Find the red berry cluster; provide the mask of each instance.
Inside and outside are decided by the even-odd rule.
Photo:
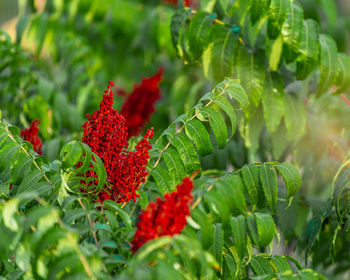
[[[29,128],[22,130],[21,131],[21,136],[23,140],[28,141],[33,145],[33,149],[39,154],[41,155],[42,153],[42,149],[41,151],[42,145],[42,144],[41,140],[38,135],[39,130],[38,125],[40,124],[40,120],[34,120],[31,124]]]
[[[174,6],[178,6],[177,5],[178,0],[161,0],[164,2],[170,3],[174,5]],[[192,0],[184,0],[183,2],[186,7],[191,7],[192,3]]]
[[[102,160],[106,169],[108,183],[99,194],[99,201],[102,202],[107,199],[113,200],[117,202],[127,202],[132,199],[135,200],[137,196],[136,192],[140,185],[145,182],[147,175],[146,168],[149,158],[148,152],[151,148],[149,141],[153,136],[153,128],[147,131],[144,137],[136,146],[136,151],[128,151],[128,141],[127,143],[128,134],[124,117],[112,108],[113,102],[113,94],[111,89],[114,85],[111,80],[108,85],[100,105],[100,109],[95,111],[93,115],[87,115],[88,119],[83,125],[84,133],[82,141],[86,144],[90,146],[91,150],[99,156]],[[97,177],[92,170],[87,176]]]
[[[147,78],[143,78],[141,84],[135,85],[133,90],[128,96],[122,107],[120,112],[122,116],[124,116],[128,130],[128,136],[130,137],[135,136],[140,134],[150,119],[155,110],[155,102],[161,97],[161,93],[159,88],[159,84],[162,79],[163,72],[163,68],[161,66],[158,71],[154,76]],[[122,90],[118,92],[121,94]]]
[[[149,241],[158,237],[167,235],[172,236],[181,232],[187,224],[186,217],[190,215],[189,205],[193,199],[191,192],[193,188],[193,181],[188,177],[186,177],[181,184],[177,186],[177,191],[165,194],[165,201],[158,197],[156,201],[149,204],[146,210],[142,210],[139,215],[139,221],[137,225],[137,230],[131,243],[132,247],[131,250],[135,252],[144,244]]]

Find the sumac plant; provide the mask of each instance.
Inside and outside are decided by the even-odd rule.
[[[48,1],[40,8],[35,1],[21,1],[15,41],[3,30],[0,35],[0,279],[270,279],[350,279],[350,166],[348,121],[349,117],[350,57],[337,49],[345,49],[345,41],[331,36],[337,21],[337,4],[331,1],[266,0],[118,1]],[[316,7],[322,16],[310,19],[310,7]],[[330,137],[316,129],[321,123],[325,132],[333,132]],[[111,80],[103,93],[102,86],[109,75]]]

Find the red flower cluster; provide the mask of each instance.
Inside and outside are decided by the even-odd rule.
[[[135,252],[144,244],[149,241],[158,237],[167,235],[172,236],[181,232],[187,224],[186,217],[190,215],[189,205],[193,199],[191,192],[193,188],[193,181],[188,177],[186,177],[181,184],[177,186],[177,191],[165,194],[165,201],[158,197],[156,201],[149,204],[146,210],[142,210],[139,215],[139,221],[137,225],[137,230],[131,243],[131,250]]]
[[[174,5],[174,6],[178,6],[177,5],[178,0],[161,0],[164,2],[170,3]],[[192,4],[192,0],[184,0],[184,4],[186,7],[190,7]]]
[[[136,151],[128,151],[128,141],[127,143],[128,134],[124,117],[112,108],[113,102],[113,94],[111,88],[115,85],[110,81],[102,101],[101,101],[99,110],[95,111],[93,115],[87,114],[88,120],[83,124],[84,132],[82,141],[86,144],[90,146],[91,150],[101,158],[107,171],[107,180],[109,183],[99,194],[99,201],[102,202],[107,199],[113,200],[117,202],[127,202],[132,199],[135,200],[137,196],[136,191],[142,183],[144,183],[147,175],[146,168],[149,158],[148,150],[152,148],[148,140],[153,137],[153,128],[147,131],[144,137],[136,146]],[[96,176],[91,170],[88,176]]]
[[[38,125],[40,124],[40,120],[34,120],[31,124],[29,128],[22,130],[21,131],[21,136],[25,141],[29,141],[33,146],[34,151],[41,155],[42,153],[42,149],[41,151],[42,145],[42,144],[41,140],[38,135],[38,131],[39,131]]]
[[[140,134],[150,119],[155,110],[155,102],[161,97],[161,93],[159,88],[159,84],[162,79],[163,70],[162,66],[155,75],[151,77],[147,78],[143,78],[141,84],[135,85],[133,90],[128,96],[121,109],[120,113],[126,120],[126,125],[128,129],[128,134],[129,138]]]

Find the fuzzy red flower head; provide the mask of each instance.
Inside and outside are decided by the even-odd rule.
[[[147,131],[143,139],[135,147],[136,151],[128,151],[128,143],[127,141],[128,135],[124,117],[112,108],[113,102],[113,94],[111,88],[115,85],[110,80],[100,105],[100,109],[96,111],[91,116],[88,114],[88,120],[83,124],[84,132],[82,141],[86,144],[90,146],[91,150],[99,156],[103,162],[106,169],[108,186],[105,186],[103,190],[99,193],[99,201],[102,202],[107,199],[113,200],[117,202],[127,202],[132,199],[135,200],[137,196],[136,192],[140,185],[145,182],[147,175],[146,168],[149,158],[148,152],[151,148],[149,141],[153,136],[153,128]],[[87,175],[96,177],[93,173]]]
[[[164,200],[158,197],[156,202],[151,202],[146,209],[141,211],[139,215],[139,221],[137,224],[137,229],[135,233],[133,241],[131,243],[131,250],[135,252],[144,244],[149,241],[158,237],[167,235],[168,236],[172,236],[181,232],[187,224],[186,217],[190,215],[189,203],[191,205],[193,198],[191,192],[193,188],[193,181],[188,177],[183,179],[182,184],[178,185],[176,191],[164,195]]]
[[[150,119],[155,110],[155,104],[157,100],[161,97],[161,92],[159,87],[159,83],[161,82],[164,69],[161,66],[158,71],[154,76],[147,78],[143,78],[141,84],[135,85],[133,90],[128,96],[121,109],[121,114],[126,120],[126,125],[128,129],[129,137],[135,136],[140,134]]]
[[[22,130],[21,131],[21,136],[23,140],[28,141],[33,145],[33,149],[39,154],[41,155],[42,153],[42,149],[41,151],[42,145],[42,143],[40,138],[38,135],[39,130],[38,125],[40,124],[40,120],[34,120],[31,124],[29,128]]]

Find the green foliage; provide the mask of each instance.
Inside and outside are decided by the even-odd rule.
[[[80,192],[82,180],[87,187],[90,179],[76,175],[83,174],[93,166],[102,186],[105,181],[105,170],[97,156],[92,153],[86,145],[76,141],[70,142],[61,149],[60,160],[49,164],[45,157],[39,157],[31,148],[30,144],[21,140],[17,128],[2,122],[2,134],[0,156],[2,170],[6,170],[8,179],[2,177],[2,190],[6,191],[3,195],[6,200],[3,207],[3,226],[8,234],[1,240],[14,244],[3,252],[4,256],[15,254],[16,258],[12,270],[7,270],[9,274],[16,270],[20,276],[27,269],[32,277],[52,277],[60,272],[58,267],[67,265],[65,260],[69,258],[75,259],[68,271],[56,277],[65,278],[71,273],[78,273],[82,277],[97,277],[109,272],[113,274],[122,272],[121,277],[129,277],[140,273],[139,269],[149,263],[159,259],[154,266],[149,267],[145,277],[159,276],[167,271],[177,277],[188,275],[192,278],[200,272],[201,277],[210,277],[242,279],[248,275],[251,268],[255,275],[266,274],[267,269],[260,273],[256,269],[260,258],[253,253],[253,249],[264,251],[267,246],[271,247],[274,236],[279,236],[274,219],[267,211],[268,206],[274,214],[276,205],[270,202],[277,201],[277,171],[282,175],[288,190],[288,197],[293,196],[300,186],[300,175],[292,164],[281,164],[274,162],[262,164],[248,165],[234,173],[212,178],[204,174],[195,181],[197,193],[188,226],[184,233],[174,238],[164,237],[148,243],[132,258],[124,240],[130,240],[134,225],[133,208],[122,209],[116,202],[108,201],[103,202],[103,216],[85,196],[90,192],[96,193],[97,189]],[[232,80],[226,80],[203,97],[190,113],[179,117],[178,121],[183,123],[183,127],[177,134],[172,125],[155,141],[158,142],[167,134],[173,147],[168,147],[158,154],[158,164],[164,157],[165,163],[173,162],[173,171],[164,171],[165,175],[180,170],[179,178],[200,168],[198,155],[189,135],[180,133],[194,117],[199,116],[196,125],[200,124],[203,131],[193,130],[192,137],[198,137],[197,145],[200,138],[211,139],[203,122],[227,132],[225,121],[218,127],[217,117],[223,118],[218,111],[220,107],[210,107],[213,103],[223,107],[225,112],[234,110],[229,100],[243,106],[247,104],[247,98],[241,86]],[[167,183],[169,189],[173,189],[176,182],[162,176],[151,176],[156,180],[160,193],[164,193],[162,182]],[[27,226],[16,239],[16,244],[10,241],[14,237],[9,231],[16,231],[20,228],[17,219],[28,219]],[[57,246],[57,255],[53,255],[42,264],[38,265],[47,247],[51,250]],[[46,201],[61,206],[60,210],[42,207],[47,205]],[[52,217],[50,221],[40,222],[48,215]],[[216,139],[223,134],[219,131],[214,132]],[[95,251],[93,255],[85,253],[87,249]],[[127,263],[126,270],[117,263]],[[37,235],[43,236],[40,243],[35,243],[38,239]],[[270,274],[281,270],[270,268]],[[162,261],[165,251],[168,261]],[[36,213],[37,219],[31,216],[32,211]],[[33,252],[26,256],[23,250]],[[29,230],[33,230],[34,234],[25,234]],[[69,250],[64,250],[61,246],[68,246]],[[223,144],[227,141],[226,132]],[[149,181],[144,188],[153,183]],[[284,270],[292,271],[290,266]],[[77,244],[77,240],[86,240]],[[8,243],[1,243],[2,248]],[[254,187],[260,189],[253,192]]]
[[[202,97],[199,102],[188,114],[184,114],[180,116],[162,133],[153,146],[153,150],[150,156],[151,174],[157,183],[162,194],[170,189],[168,185],[172,182],[176,185],[187,175],[190,175],[200,169],[200,162],[197,153],[202,156],[207,154],[213,151],[209,132],[204,124],[207,123],[212,130],[215,137],[218,148],[224,148],[228,139],[228,130],[231,136],[234,134],[236,126],[235,110],[233,106],[233,102],[238,103],[238,106],[246,106],[248,102],[247,96],[243,88],[235,81],[228,79],[216,86],[213,90]],[[227,127],[223,114],[224,112],[230,120],[231,126]],[[173,179],[169,181],[169,173]]]
[[[225,23],[215,22],[213,15],[208,12],[190,13],[188,9],[177,10],[172,20],[172,27],[173,42],[181,58],[189,63],[201,62],[203,66],[203,73],[209,80],[219,82],[226,76],[239,79],[241,84],[248,94],[250,103],[249,109],[245,111],[246,126],[242,134],[246,145],[254,154],[258,148],[259,144],[257,140],[261,134],[263,123],[258,130],[255,121],[248,121],[255,117],[259,118],[260,110],[264,110],[264,118],[268,131],[272,133],[277,129],[280,123],[286,127],[288,139],[296,141],[305,134],[305,110],[303,102],[305,97],[295,87],[301,82],[309,95],[314,94],[318,96],[327,93],[334,84],[336,93],[343,93],[349,89],[349,85],[344,83],[347,71],[345,65],[349,64],[350,58],[343,53],[338,53],[336,43],[331,37],[320,33],[318,23],[311,19],[304,19],[303,8],[297,1],[284,1],[237,1],[228,5],[220,12],[220,17]],[[334,22],[333,1],[320,1],[328,17]],[[238,25],[241,31],[238,35],[233,28]],[[273,143],[273,149],[278,149],[277,144]],[[315,90],[315,79],[318,83]],[[269,71],[264,70],[269,65]],[[254,135],[249,131],[255,130]],[[208,30],[204,34],[203,29]]]
[[[73,277],[83,279],[97,279],[94,275],[99,269],[99,262],[92,254],[90,256],[83,252],[79,245],[79,238],[75,231],[64,225],[60,218],[58,209],[53,208],[44,201],[37,198],[38,194],[35,188],[35,192],[27,192],[1,204],[0,210],[1,236],[1,258],[2,276],[11,279],[52,279]],[[26,212],[25,216],[18,210],[23,203],[32,199],[38,199],[39,205]]]
[[[58,161],[50,163],[46,158],[39,155],[33,151],[30,143],[22,140],[18,128],[7,124],[6,122],[0,121],[0,130],[1,134],[0,143],[0,152],[1,188],[4,192],[4,196],[17,196],[29,192],[35,192],[37,196],[49,198],[50,203],[63,198],[69,196],[68,192],[72,193],[76,192],[80,193],[81,185],[84,184],[84,188],[87,193],[98,193],[103,186],[106,178],[106,172],[103,164],[96,154],[92,153],[89,147],[85,144],[74,141],[67,144],[61,149],[61,162]],[[99,184],[92,189],[89,186],[89,182],[98,178]],[[88,170],[93,170],[98,177],[88,177],[85,175]],[[24,206],[30,201],[22,200],[21,205]]]
[[[348,154],[339,168],[333,179],[332,188],[332,194],[330,199],[325,204],[314,216],[308,224],[305,239],[301,244],[306,244],[306,254],[314,253],[316,249],[316,245],[320,246],[323,251],[328,252],[328,256],[322,262],[329,263],[335,262],[337,267],[336,272],[337,274],[339,270],[349,269],[349,265],[345,263],[349,256],[343,253],[339,246],[346,246],[349,241],[348,236],[350,216],[349,215],[349,179],[348,181],[349,171],[348,167],[349,161],[349,154]],[[320,262],[320,258],[316,257],[313,260],[316,266]]]

